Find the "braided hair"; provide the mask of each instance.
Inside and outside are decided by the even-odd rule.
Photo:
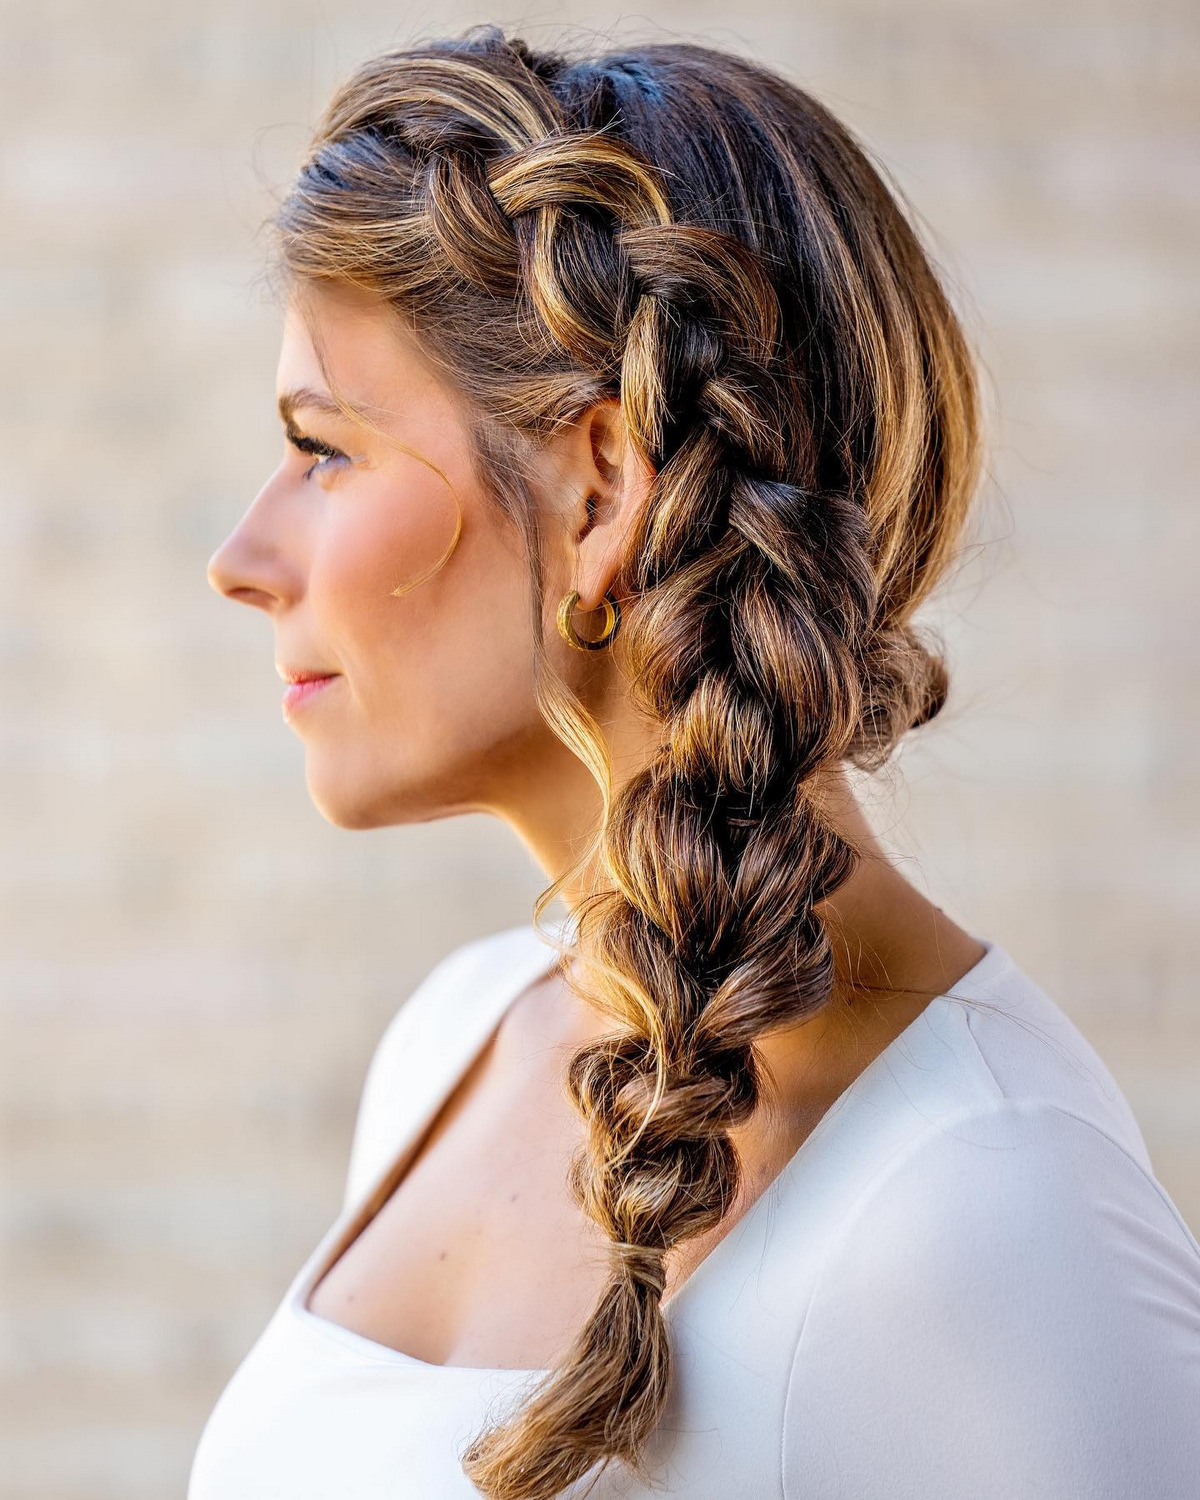
[[[272,220],[290,279],[347,281],[381,296],[470,403],[481,479],[529,547],[538,700],[552,728],[588,763],[605,796],[592,848],[607,883],[579,900],[575,932],[588,997],[621,1028],[577,1049],[567,1085],[587,1129],[569,1186],[612,1245],[609,1280],[569,1351],[517,1410],[473,1440],[462,1459],[469,1478],[493,1500],[543,1500],[615,1458],[645,1477],[643,1450],[664,1409],[672,1369],[662,1303],[670,1250],[717,1227],[737,1198],[740,1164],[730,1136],[761,1100],[755,1039],[829,1005],[836,971],[823,902],[854,870],[857,854],[822,814],[817,773],[841,762],[872,771],[947,699],[946,668],[911,621],[954,553],[981,467],[976,373],[963,333],[913,228],[852,134],[809,95],[764,67],[703,46],[666,42],[584,59],[534,50],[493,26],[385,52],[359,65],[329,101],[298,175]],[[551,670],[543,645],[541,533],[530,457],[559,428],[604,398],[616,399],[654,481],[620,567],[624,625],[617,644],[630,694],[661,729],[648,760],[614,792],[601,730]]]

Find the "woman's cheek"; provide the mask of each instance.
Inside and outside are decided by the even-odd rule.
[[[435,568],[454,535],[456,512],[453,498],[441,484],[402,487],[395,485],[355,485],[353,495],[330,495],[326,527],[320,551],[320,581],[313,579],[314,591],[320,590],[322,612],[334,614],[326,622],[331,629],[357,637],[362,633],[388,632],[391,626],[423,609],[428,589],[436,590],[442,579],[415,582]],[[415,583],[410,592],[392,595]]]

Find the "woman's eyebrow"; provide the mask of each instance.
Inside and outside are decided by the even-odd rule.
[[[345,413],[329,394],[312,388],[298,387],[283,392],[278,398],[278,409],[280,417],[285,425],[291,424],[297,411],[302,408],[307,408],[338,419],[346,420]]]

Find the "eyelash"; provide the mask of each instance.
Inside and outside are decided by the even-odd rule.
[[[300,451],[307,454],[321,457],[325,462],[313,464],[305,472],[303,477],[307,480],[316,470],[331,467],[333,463],[345,457],[341,452],[318,440],[295,431],[289,431],[286,435],[287,441]]]

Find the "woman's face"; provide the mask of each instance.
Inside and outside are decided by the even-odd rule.
[[[528,571],[518,533],[503,522],[472,476],[466,419],[454,396],[375,300],[352,288],[306,292],[307,315],[317,324],[335,387],[389,434],[430,461],[424,462],[320,404],[329,394],[306,324],[293,298],[285,316],[276,392],[286,418],[282,459],[209,563],[208,578],[218,592],[262,609],[274,623],[274,660],[279,671],[334,674],[324,685],[282,711],[305,745],[307,786],[322,815],[339,827],[360,828],[426,820],[459,811],[495,810],[513,795],[513,778],[527,781],[548,758],[567,753],[541,719],[533,695]],[[547,598],[553,656],[553,603],[571,583],[568,549],[548,557]],[[451,559],[408,593],[392,592],[431,570],[451,545],[456,523],[455,499],[430,463],[444,471],[462,504],[462,531]]]

